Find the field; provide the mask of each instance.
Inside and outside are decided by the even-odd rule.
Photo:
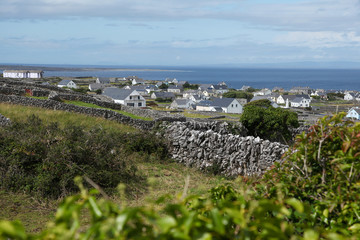
[[[134,159],[139,174],[152,182],[149,187],[142,187],[128,195],[126,199],[130,206],[135,206],[142,205],[148,199],[154,199],[165,194],[175,195],[183,192],[186,177],[190,175],[188,194],[206,194],[209,189],[216,186],[220,183],[230,182],[230,181],[217,176],[202,173],[194,169],[187,168],[184,166],[174,162],[170,159],[164,162],[161,162],[137,155]],[[56,208],[62,199],[49,200],[39,199],[19,191],[15,193],[0,189],[0,219],[7,220],[17,220],[22,221],[28,232],[37,232],[44,228],[49,220],[54,216]],[[44,121],[48,123],[56,121],[62,126],[79,125],[89,129],[95,125],[108,130],[120,133],[127,132],[137,132],[140,130],[115,122],[111,121],[68,112],[47,110],[39,108],[29,107],[7,104],[0,104],[0,113],[14,121],[23,121],[33,114],[36,115]],[[120,201],[118,197],[112,196],[115,202]]]

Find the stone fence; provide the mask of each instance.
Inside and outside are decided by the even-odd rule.
[[[207,130],[194,130],[191,125],[196,126],[198,123],[190,123],[175,122],[164,127],[163,136],[168,140],[169,150],[175,160],[188,166],[192,166],[204,171],[209,171],[217,174],[221,174],[226,176],[233,177],[240,175],[249,176],[257,176],[263,174],[275,161],[280,161],[281,157],[287,150],[288,146],[280,143],[264,140],[250,136],[244,137],[227,133],[222,134],[211,129]]]
[[[91,108],[87,107],[83,107],[70,104],[67,104],[60,102],[52,100],[43,100],[26,97],[0,94],[0,102],[2,102],[20,105],[38,107],[54,110],[59,110],[84,114],[95,117],[100,117],[116,121],[120,123],[127,124],[140,129],[145,130],[151,130],[155,125],[156,121],[146,121],[139,119],[134,119],[111,110]]]

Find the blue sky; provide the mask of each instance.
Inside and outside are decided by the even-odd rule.
[[[132,65],[207,65],[228,64],[232,65],[255,64],[276,64],[298,62],[351,62],[360,63],[360,0],[276,0],[156,0],[30,0],[0,0],[0,63],[55,64]]]

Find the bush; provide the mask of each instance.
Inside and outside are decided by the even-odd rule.
[[[73,182],[75,176],[86,176],[91,179],[107,192],[111,192],[120,182],[140,184],[144,179],[136,175],[136,168],[132,160],[132,155],[137,152],[146,157],[152,155],[156,158],[163,159],[167,157],[165,145],[150,134],[114,134],[98,128],[87,130],[79,126],[72,126],[62,129],[56,123],[44,124],[37,116],[31,116],[26,123],[15,123],[9,127],[0,129],[0,184],[0,188],[15,191],[23,190],[41,197],[55,198],[65,196],[73,192],[77,189]]]
[[[292,134],[290,130],[291,128],[295,128],[299,126],[298,118],[296,113],[286,110],[279,108],[275,108],[271,106],[269,100],[258,100],[244,106],[243,115],[242,113],[240,120],[244,127],[248,130],[248,134],[257,137],[273,141],[277,141],[287,143],[292,140]]]
[[[285,156],[284,161],[281,165],[277,165],[273,170],[265,174],[264,181],[266,188],[261,187],[263,195],[271,197],[277,194],[276,186],[281,183],[281,190],[287,198],[295,197],[310,206],[313,218],[309,220],[315,226],[321,226],[338,231],[345,231],[352,226],[360,227],[360,160],[360,124],[349,121],[343,121],[344,114],[340,114],[333,117],[325,117],[319,121],[316,125],[312,126],[308,134],[304,133],[298,136],[294,145]],[[294,217],[293,221],[302,221],[298,217]]]

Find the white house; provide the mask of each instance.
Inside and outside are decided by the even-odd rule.
[[[176,99],[171,103],[170,108],[175,109],[192,109],[194,104],[195,104],[192,100],[188,99]]]
[[[137,108],[142,107],[146,107],[146,102],[145,98],[138,93],[137,90],[121,89],[114,87],[107,87],[109,88],[105,88],[102,94],[103,95],[107,96],[113,99],[115,103],[118,103],[123,105],[135,107]]]
[[[346,116],[348,118],[357,119],[355,120],[360,120],[360,108],[356,107],[352,108],[348,111],[348,112]]]
[[[213,98],[215,99],[202,101],[196,105],[196,110],[199,111],[218,111],[228,113],[237,113],[239,114],[243,112],[243,108],[242,106],[237,99],[233,98]]]
[[[71,80],[63,80],[59,82],[57,86],[62,88],[65,87],[77,89],[78,88],[76,84],[76,83]]]
[[[310,100],[302,97],[298,97],[290,101],[290,106],[293,107],[309,107],[310,105]]]
[[[254,96],[260,96],[269,95],[273,92],[269,89],[267,88],[263,88],[265,89],[262,89],[259,91],[253,93]]]
[[[344,100],[350,101],[353,100],[358,100],[356,99],[360,97],[359,94],[360,96],[360,94],[348,92],[344,95]]]
[[[42,78],[44,72],[40,70],[4,70],[3,73],[3,77],[6,78]]]
[[[183,89],[181,88],[183,87],[173,85],[169,85],[167,91],[167,92],[180,93],[181,93]]]

